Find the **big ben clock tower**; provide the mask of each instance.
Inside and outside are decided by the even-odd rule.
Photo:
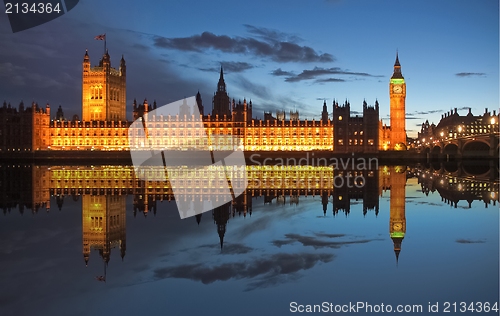
[[[393,74],[390,80],[390,126],[391,130],[390,135],[390,148],[394,150],[402,150],[406,149],[405,111],[406,84],[401,72],[401,67],[397,53]]]

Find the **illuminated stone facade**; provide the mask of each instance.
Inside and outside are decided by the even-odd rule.
[[[0,109],[0,151],[13,152],[30,151],[38,149],[47,149],[50,145],[50,134],[49,130],[50,118],[50,107],[48,104],[44,107],[40,107],[37,103],[33,103],[30,107],[25,107],[22,100],[17,108],[13,107],[5,102]]]
[[[404,109],[405,105],[406,86],[402,75],[398,58],[397,57],[390,85],[391,109],[391,127],[383,126],[379,118],[379,105],[377,100],[372,107],[363,101],[363,116],[351,117],[349,101],[339,106],[338,102],[334,101],[332,107],[333,120],[329,119],[330,115],[325,101],[320,120],[300,120],[298,111],[290,112],[288,116],[282,111],[277,111],[275,116],[270,112],[265,112],[263,119],[254,119],[252,101],[236,101],[228,96],[222,68],[216,91],[213,96],[211,113],[204,115],[204,109],[200,93],[196,95],[196,104],[190,104],[180,111],[181,115],[167,118],[159,116],[153,118],[156,138],[153,145],[159,149],[163,146],[180,150],[185,149],[177,143],[180,138],[187,137],[192,139],[193,149],[205,149],[209,144],[200,140],[193,129],[195,122],[202,122],[209,138],[214,135],[220,136],[216,142],[220,149],[254,151],[330,151],[342,153],[358,152],[375,153],[380,150],[403,149],[404,146],[395,147],[391,144],[400,143],[404,145],[406,141]],[[82,103],[82,121],[77,116],[67,121],[60,108],[55,119],[51,120],[49,104],[44,110],[35,105],[25,110],[20,104],[19,110],[5,106],[0,109],[2,122],[0,130],[0,151],[89,150],[118,151],[129,150],[129,128],[132,122],[126,120],[126,66],[123,56],[118,70],[111,67],[110,55],[106,52],[102,57],[97,67],[91,67],[88,53],[86,51],[83,62]],[[151,106],[146,99],[139,105],[135,99],[132,108],[134,121],[139,118],[156,109],[156,101]],[[197,106],[202,118],[195,118],[189,110]],[[143,130],[132,131],[131,135],[140,136]],[[18,139],[12,135],[22,135]]]
[[[82,203],[82,222],[83,254],[86,265],[89,260],[91,249],[98,250],[101,257],[108,264],[112,248],[119,248],[122,259],[125,255],[126,249],[126,211],[125,203],[126,196],[116,195],[81,195]]]
[[[87,50],[84,56],[82,76],[82,121],[126,121],[126,65],[123,56],[120,61],[120,65],[119,69],[112,68],[110,57],[107,51],[100,60],[99,65],[95,67],[91,67]]]

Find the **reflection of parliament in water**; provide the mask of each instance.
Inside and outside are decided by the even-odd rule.
[[[126,195],[134,195],[133,208],[134,216],[139,212],[145,216],[151,212],[156,214],[158,201],[173,201],[174,197],[169,183],[138,180],[132,167],[112,166],[81,167],[73,166],[4,166],[0,167],[0,206],[6,214],[17,207],[22,214],[26,206],[36,212],[41,208],[50,209],[50,197],[55,196],[57,206],[61,210],[65,198],[71,197],[76,201],[81,199],[82,207],[83,251],[85,262],[88,263],[91,249],[98,250],[105,263],[109,262],[112,247],[119,249],[122,259],[125,255],[126,245]],[[290,166],[283,167],[267,166],[247,166],[248,187],[245,193],[224,205],[213,210],[212,217],[217,227],[221,248],[229,219],[234,216],[252,214],[252,197],[264,196],[264,203],[291,204],[298,204],[301,196],[321,196],[322,212],[326,215],[329,203],[333,203],[333,215],[343,212],[347,216],[350,212],[350,204],[353,199],[363,201],[363,214],[373,210],[377,216],[379,209],[379,196],[384,190],[390,189],[390,218],[389,229],[397,259],[401,248],[401,244],[406,232],[405,203],[405,186],[408,175],[415,174],[400,166],[385,166],[375,170],[352,171],[336,170],[332,167]],[[444,171],[434,170],[431,174],[434,180],[430,183],[424,181],[426,175],[429,180],[429,172],[417,172],[424,193],[428,193],[427,187],[437,188],[441,195],[446,194],[446,201],[468,200],[470,204],[474,200],[481,200],[488,204],[498,201],[498,178],[481,180],[468,177],[461,178],[454,174],[448,174]],[[191,198],[193,202],[212,196],[217,189],[209,179],[204,179],[202,175],[196,180],[188,180],[184,181],[185,198]],[[351,186],[346,180],[343,187],[339,185],[338,177],[346,179],[350,176]],[[202,217],[210,214],[206,213],[195,216],[196,221],[200,223]],[[359,176],[356,183],[352,181],[355,176]],[[159,171],[152,168],[151,172]],[[177,172],[182,173],[182,167]]]

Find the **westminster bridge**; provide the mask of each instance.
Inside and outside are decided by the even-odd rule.
[[[422,124],[422,128],[418,135],[416,147],[429,158],[458,158],[456,159],[478,157],[483,158],[487,157],[498,158],[500,149],[499,146],[499,126],[500,114],[495,113],[497,111],[489,112],[487,108],[482,115],[478,116],[473,115],[469,108],[469,113],[464,116],[458,114],[457,107],[454,111],[450,111],[442,115],[441,121],[437,125],[431,124],[427,121]]]

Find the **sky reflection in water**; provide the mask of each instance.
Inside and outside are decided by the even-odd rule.
[[[411,168],[397,175],[394,167],[381,168],[363,190],[335,190],[325,197],[311,191],[295,199],[286,193],[284,200],[257,190],[247,196],[246,206],[203,213],[198,225],[196,217],[180,220],[174,201],[153,201],[151,196],[136,194],[100,195],[96,200],[89,195],[57,197],[57,181],[47,179],[48,190],[41,195],[52,193],[49,213],[43,207],[35,213],[26,208],[21,215],[16,204],[23,198],[12,196],[12,189],[20,179],[11,179],[10,189],[2,187],[4,214],[0,223],[0,277],[3,285],[0,291],[0,311],[2,315],[89,315],[145,313],[149,315],[205,314],[278,315],[289,313],[289,302],[295,301],[301,304],[320,304],[325,301],[340,304],[362,301],[372,304],[422,304],[425,310],[430,302],[494,302],[498,300],[499,223],[498,200],[498,178],[470,177],[466,181],[466,174],[456,178]],[[100,207],[116,218],[103,243],[96,242],[97,235],[82,235],[82,225],[88,212],[98,212]],[[394,223],[403,217],[406,230],[397,261],[397,241],[391,240]],[[491,198],[490,204],[475,199],[469,206],[468,193]],[[82,252],[88,238],[92,239],[87,267]],[[407,174],[405,189],[397,191],[390,185],[404,179]],[[402,195],[403,209],[395,210],[398,200],[392,193]],[[105,241],[112,246],[106,268]],[[36,201],[37,183],[31,189]],[[457,204],[448,200],[461,199]],[[219,244],[223,234],[223,249]]]

